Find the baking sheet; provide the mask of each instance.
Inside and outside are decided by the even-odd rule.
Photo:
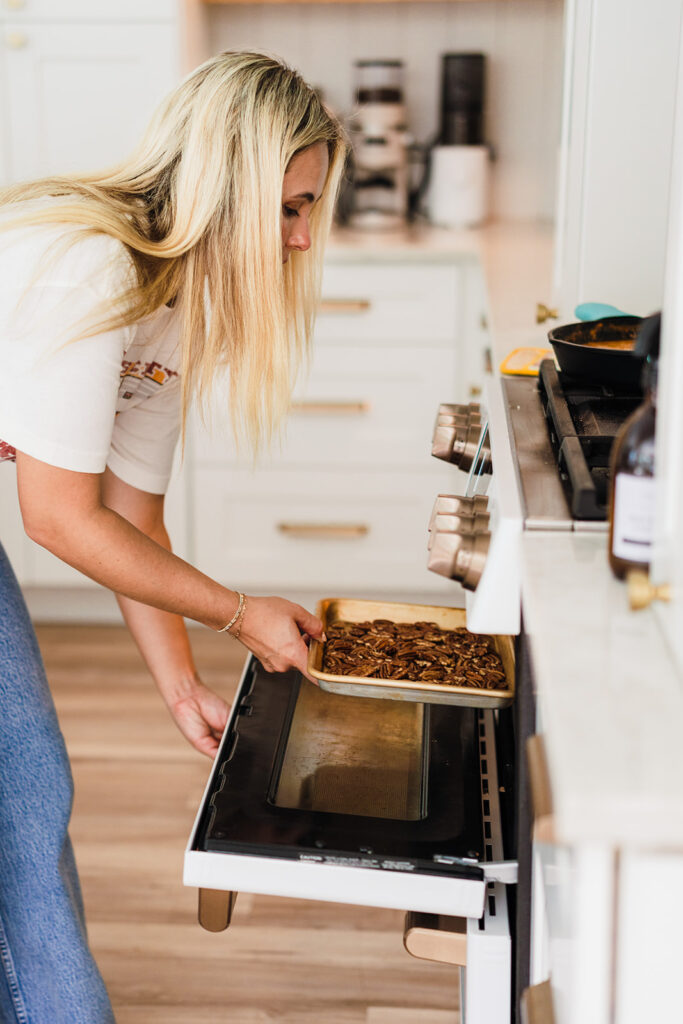
[[[322,671],[325,643],[313,640],[309,649],[308,668],[310,675],[317,679],[321,688],[329,692],[353,696],[476,707],[494,708],[510,706],[514,698],[515,681],[513,644],[510,636],[492,636],[494,646],[502,661],[508,685],[506,689],[488,690],[437,683],[332,674]],[[403,603],[370,601],[350,598],[329,598],[318,602],[317,613],[324,627],[337,620],[360,622],[376,619],[386,619],[399,623],[429,621],[444,629],[466,627],[466,609]]]

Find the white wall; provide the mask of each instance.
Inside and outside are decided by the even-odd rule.
[[[211,51],[252,48],[277,54],[296,66],[312,84],[321,87],[328,102],[342,115],[352,108],[354,60],[373,58],[402,59],[405,63],[406,96],[410,129],[418,141],[427,141],[437,129],[441,53],[478,50],[488,55],[487,141],[494,145],[497,157],[493,179],[493,214],[501,217],[553,219],[557,152],[561,112],[563,0],[490,0],[486,2],[422,3],[237,5],[212,7],[209,14],[209,38]]]

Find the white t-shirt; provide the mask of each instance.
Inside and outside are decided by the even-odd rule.
[[[78,338],[86,323],[99,322],[106,314],[105,305],[131,281],[132,267],[125,247],[107,235],[84,236],[67,248],[63,239],[74,230],[60,225],[43,225],[0,232],[0,461],[13,457],[17,449],[51,465],[78,472],[99,473],[107,466],[125,482],[146,492],[166,493],[180,422],[180,353],[178,315],[166,306],[139,324]]]

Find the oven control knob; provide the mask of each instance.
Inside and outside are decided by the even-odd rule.
[[[433,434],[431,452],[432,456],[448,462],[452,459],[453,446],[455,439],[457,428],[455,424],[445,425],[437,425]]]
[[[440,494],[436,499],[431,513],[428,530],[434,529],[435,518],[440,515],[467,516],[487,514],[488,496],[478,495],[470,497]]]
[[[428,558],[428,569],[461,583],[464,588],[471,591],[475,590],[481,578],[489,548],[491,534],[487,532],[464,535],[455,533],[436,533]]]
[[[440,514],[435,517],[434,522],[431,528],[427,548],[431,549],[435,536],[439,533],[457,533],[465,535],[489,531],[489,513],[479,513],[481,514],[465,515],[461,514],[457,515]]]
[[[467,428],[456,428],[452,449],[451,461],[460,469],[465,472],[469,472],[479,449],[481,430],[481,424],[469,424]]]
[[[486,512],[488,508],[488,496],[484,495],[466,496],[457,495],[439,494],[435,500],[432,513],[432,517],[438,514],[476,514]]]
[[[438,415],[461,415],[470,416],[481,413],[481,407],[479,403],[470,402],[465,404],[461,403],[441,403],[439,406]]]

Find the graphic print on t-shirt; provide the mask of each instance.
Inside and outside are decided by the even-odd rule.
[[[147,397],[171,380],[179,377],[178,371],[169,368],[156,361],[143,362],[139,360],[131,360],[123,359],[121,373],[121,384],[119,390],[119,398],[128,401],[134,398],[141,399]]]

